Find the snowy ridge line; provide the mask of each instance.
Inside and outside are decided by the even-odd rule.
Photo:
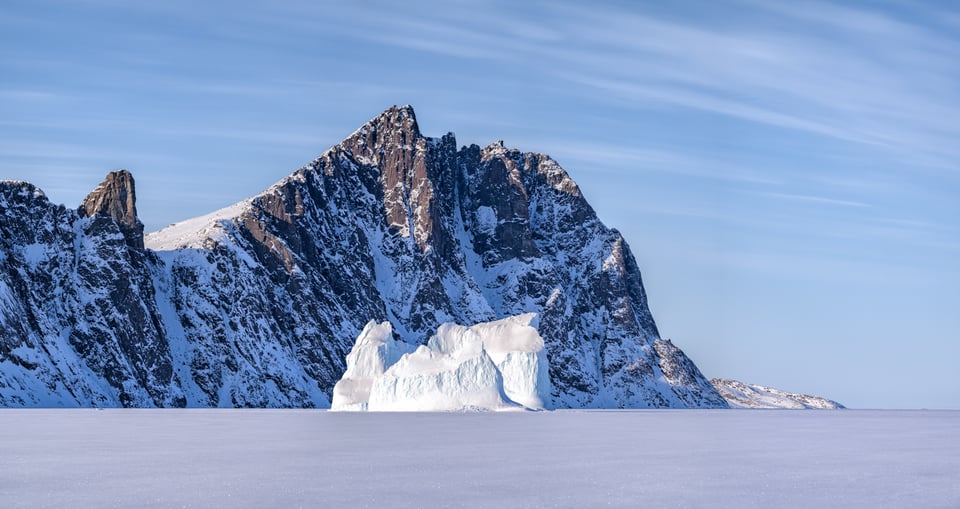
[[[734,380],[714,378],[710,381],[732,408],[783,409],[845,409],[842,404],[822,397],[804,394],[792,393],[769,387],[753,384],[748,384]]]
[[[303,166],[295,173],[283,177],[263,191],[259,193],[205,215],[195,217],[176,222],[144,235],[145,247],[155,251],[172,251],[185,248],[200,248],[209,247],[208,241],[220,242],[227,239],[226,229],[230,227],[228,223],[238,221],[244,213],[252,212],[257,201],[268,195],[275,194],[291,183],[304,183],[304,171],[316,171],[316,163],[335,151],[339,145],[327,149],[310,163]],[[360,128],[352,134],[355,134],[364,128]]]
[[[620,232],[603,224],[565,170],[547,155],[508,148],[501,143],[460,147],[452,133],[434,139],[421,134],[412,108],[392,106],[339,143],[254,197],[144,236],[136,210],[132,175],[124,170],[110,173],[79,209],[53,204],[30,184],[0,184],[0,360],[0,406],[255,407],[329,407],[336,392],[350,405],[375,407],[484,408],[725,408],[729,405],[678,346],[660,337],[634,256]]]
[[[247,210],[251,205],[253,198],[249,198],[205,215],[189,219],[172,224],[154,232],[149,233],[144,236],[144,244],[146,248],[156,251],[172,251],[187,248],[201,248],[206,247],[205,242],[209,240],[218,241],[222,240],[227,236],[224,223],[234,220]]]

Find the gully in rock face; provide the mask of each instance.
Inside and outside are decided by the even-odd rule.
[[[355,339],[368,321],[389,322],[398,338],[412,344],[424,344],[442,322],[468,325],[535,312],[549,361],[553,403],[562,408],[726,407],[726,402],[679,348],[659,336],[631,249],[619,232],[602,224],[572,178],[549,156],[509,149],[502,143],[458,148],[453,133],[435,139],[422,136],[412,107],[391,107],[313,161],[260,194],[209,215],[184,221],[144,236],[136,213],[134,183],[129,171],[114,172],[75,210],[49,203],[39,192],[24,192],[26,184],[0,183],[0,215],[5,269],[0,275],[0,354],[6,362],[0,376],[0,405],[326,407]]]

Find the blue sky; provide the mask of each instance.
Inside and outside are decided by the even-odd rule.
[[[233,203],[289,174],[391,104],[413,104],[426,135],[456,131],[460,145],[504,139],[508,146],[551,154],[569,171],[606,224],[621,229],[637,256],[661,332],[683,348],[706,374],[828,396],[853,407],[960,408],[960,58],[960,8],[953,3],[875,2],[526,2],[358,2],[335,6],[314,2],[50,2],[7,0],[0,16],[0,178],[32,181],[55,201],[75,206],[109,169],[129,168],[137,179],[140,216],[150,230]]]

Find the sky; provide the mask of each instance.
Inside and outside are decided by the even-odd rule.
[[[589,2],[330,2],[76,2],[5,0],[0,19],[0,179],[30,180],[56,202],[75,206],[109,171],[127,167],[136,177],[139,215],[149,231],[235,203],[295,171],[391,104],[412,104],[426,136],[455,132],[460,145],[504,140],[508,147],[550,154],[570,173],[605,224],[621,231],[637,257],[660,333],[684,349],[706,375],[822,395],[856,408],[960,408],[960,60],[960,6],[950,2]]]

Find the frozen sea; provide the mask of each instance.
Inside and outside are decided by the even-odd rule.
[[[0,507],[352,507],[571,507],[671,507],[960,508],[960,411],[772,411],[766,410],[682,411],[565,411],[530,413],[339,413],[293,410],[0,410]]]

